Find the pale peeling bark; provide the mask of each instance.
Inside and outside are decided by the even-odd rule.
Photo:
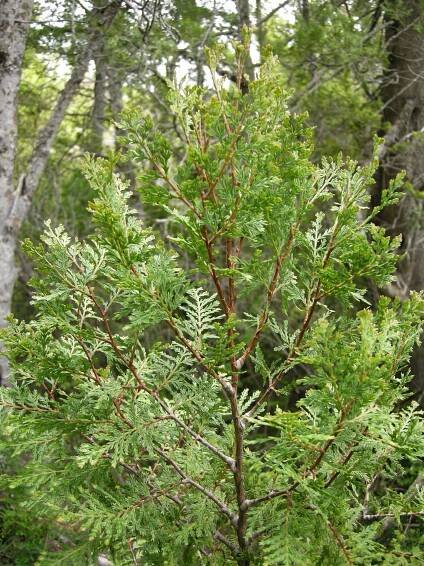
[[[59,96],[49,119],[38,135],[36,143],[25,173],[21,177],[15,189],[13,182],[13,171],[16,148],[16,135],[17,131],[16,116],[17,98],[28,24],[31,14],[32,6],[30,0],[0,0],[0,49],[4,45],[0,62],[0,328],[6,324],[5,318],[10,312],[13,290],[17,275],[14,259],[20,227],[28,214],[33,195],[39,183],[46,166],[52,145],[68,108],[85,75],[89,62],[103,40],[105,29],[110,25],[119,9],[119,2],[114,1],[92,11],[90,29],[86,43],[75,63],[70,76]],[[4,357],[0,356],[0,378],[2,385],[8,382],[8,366]]]
[[[17,100],[24,52],[29,22],[32,11],[32,0],[0,0],[0,328],[5,326],[5,318],[10,310],[13,288],[17,273],[14,260],[14,256],[16,245],[16,235],[10,232],[7,223],[8,218],[14,211],[17,200],[13,182],[14,165],[16,152],[17,128]],[[6,381],[8,373],[7,363],[0,350],[0,378],[2,382]],[[21,182],[16,189],[20,190]]]
[[[17,129],[17,120],[16,113],[17,97],[21,74],[22,62],[28,27],[28,23],[32,10],[32,0],[0,0],[0,226],[3,226],[6,217],[13,203],[13,171],[16,147]]]

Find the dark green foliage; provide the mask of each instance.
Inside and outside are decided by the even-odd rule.
[[[278,55],[288,84],[292,90],[291,106],[308,112],[310,125],[314,126],[317,156],[334,155],[341,151],[358,159],[369,158],[374,134],[381,128],[379,85],[383,71],[387,64],[386,59],[384,34],[385,24],[382,20],[382,3],[357,1],[337,3],[321,0],[308,0],[299,4],[307,6],[307,12],[297,7],[293,23],[284,21],[284,12],[280,13],[282,19],[274,18],[268,24],[267,40]],[[389,6],[385,2],[384,11]]]
[[[1,392],[6,441],[19,454],[30,452],[33,457],[13,481],[17,487],[32,486],[28,506],[45,509],[69,530],[58,551],[44,550],[39,564],[93,564],[99,553],[107,553],[116,564],[341,564],[418,563],[424,556],[401,531],[383,546],[384,519],[393,515],[400,527],[406,515],[420,521],[420,492],[408,499],[392,491],[390,482],[423,455],[423,420],[417,406],[407,404],[408,359],[420,333],[424,299],[418,294],[403,303],[383,298],[374,314],[363,301],[369,279],[382,288],[392,280],[399,240],[391,240],[371,222],[377,210],[368,211],[368,190],[377,163],[364,167],[338,159],[313,165],[311,135],[300,116],[290,115],[276,60],[269,58],[245,95],[235,86],[224,87],[216,72],[216,53],[209,54],[214,93],[196,87],[172,92],[172,102],[186,154],[181,164],[175,162],[170,144],[149,118],[131,114],[123,117],[132,159],[144,165],[140,189],[146,201],[160,206],[178,230],[178,235],[161,241],[152,229],[145,228],[129,205],[127,185],[105,160],[87,160],[85,172],[96,197],[90,206],[95,232],[89,240],[77,241],[48,223],[40,246],[25,245],[37,266],[33,300],[38,316],[28,324],[13,320],[4,336],[17,385]],[[294,412],[281,409],[279,401],[292,388],[293,369],[297,370],[296,384],[305,391]],[[240,86],[246,50],[236,45],[237,82]],[[397,202],[400,177],[386,194],[384,205]],[[261,346],[265,335],[273,335],[275,352]],[[182,258],[189,256],[196,267],[187,271]],[[152,331],[162,338],[148,348]]]

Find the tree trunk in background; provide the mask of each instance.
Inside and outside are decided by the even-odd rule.
[[[309,22],[310,16],[309,5],[309,1],[307,0],[302,0],[301,3],[301,11],[303,19],[307,22]]]
[[[123,78],[119,72],[115,67],[109,66],[107,68],[109,100],[112,117],[115,124],[115,151],[120,151],[121,147],[119,138],[125,134],[125,131],[120,128],[119,125],[123,108]]]
[[[92,52],[92,57],[95,64],[95,71],[94,94],[91,121],[91,134],[89,147],[89,151],[99,156],[102,155],[103,150],[105,127],[105,121],[107,101],[106,93],[107,87],[107,56],[105,42],[106,38],[103,34],[97,41]],[[104,0],[93,0],[94,10],[100,10],[104,4]]]
[[[8,217],[13,211],[18,192],[21,188],[19,184],[15,193],[13,183],[17,136],[17,100],[22,68],[22,64],[30,18],[32,13],[32,0],[0,0],[0,329],[5,323],[5,316],[9,313],[12,296],[13,286],[17,275],[14,261],[15,243],[15,236],[9,229],[7,223]],[[4,380],[8,372],[7,363],[0,350],[0,380]]]
[[[389,65],[381,91],[383,106],[382,118],[383,126],[389,125],[385,138],[382,154],[382,163],[377,175],[377,182],[373,198],[374,204],[379,203],[381,192],[387,187],[390,180],[401,170],[405,170],[409,181],[416,192],[422,190],[424,185],[424,33],[420,28],[424,23],[424,9],[421,0],[406,0],[401,4],[394,0],[386,0],[384,4],[386,27],[386,41]],[[423,199],[414,198],[412,190],[397,206],[389,207],[380,214],[379,221],[392,235],[402,234],[403,238],[402,248],[406,255],[398,270],[398,282],[389,292],[405,299],[411,291],[424,289],[424,246]],[[412,361],[412,368],[415,376],[414,387],[422,402],[424,398],[424,347],[416,349]]]
[[[96,70],[95,75],[94,96],[92,112],[92,133],[90,147],[90,151],[98,155],[102,155],[105,124],[106,100],[106,72],[105,57],[103,49],[99,47],[99,52],[94,56]]]
[[[114,1],[98,9],[94,8],[90,16],[90,27],[86,44],[76,61],[69,79],[59,95],[55,106],[47,122],[38,135],[36,143],[25,173],[21,177],[15,189],[13,181],[13,170],[15,157],[17,128],[16,119],[16,109],[23,55],[28,24],[31,15],[32,7],[30,0],[0,0],[0,164],[0,327],[5,327],[5,318],[10,312],[13,290],[17,275],[14,257],[17,245],[19,231],[29,211],[33,195],[39,183],[47,163],[52,145],[67,110],[85,75],[89,62],[103,38],[105,27],[109,26],[119,9],[119,3]],[[0,384],[7,384],[9,375],[8,364],[4,357],[0,355]]]
[[[250,7],[249,0],[236,0],[236,3],[238,15],[238,26],[240,38],[244,27],[250,28]]]
[[[262,0],[256,0],[255,12],[256,28],[256,35],[258,46],[259,56],[259,63],[262,64],[263,55],[263,51],[265,44],[265,39],[266,35],[265,28],[262,21],[263,14],[262,11]]]
[[[236,4],[237,11],[238,17],[238,31],[239,39],[242,40],[243,30],[244,28],[249,29],[251,28],[250,7],[249,0],[235,0]],[[249,80],[254,80],[254,68],[252,60],[250,56],[248,56],[245,65],[245,70]]]

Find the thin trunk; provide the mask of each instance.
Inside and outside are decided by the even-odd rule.
[[[381,97],[383,102],[382,123],[390,125],[385,137],[385,141],[382,150],[382,163],[377,175],[377,181],[373,197],[374,204],[378,204],[382,192],[394,176],[401,170],[405,170],[413,190],[420,191],[424,185],[424,162],[422,158],[424,150],[424,142],[422,136],[413,134],[424,131],[424,76],[422,72],[424,61],[424,35],[421,30],[424,20],[424,9],[420,0],[409,0],[404,2],[402,8],[396,0],[386,0],[384,7],[386,26],[386,40],[389,66],[381,92]],[[382,212],[379,217],[379,222],[393,235],[401,234],[403,238],[402,247],[406,255],[399,265],[397,283],[387,291],[391,294],[406,298],[410,292],[424,289],[424,253],[423,200],[414,198],[413,194],[408,194],[399,205],[390,207]],[[421,399],[424,391],[424,348],[416,349],[412,359],[412,368],[415,375],[415,388]]]
[[[7,226],[8,216],[12,213],[16,203],[13,180],[16,151],[17,129],[17,100],[22,68],[22,64],[30,18],[32,13],[32,0],[0,0],[0,7],[0,328],[5,326],[5,317],[10,311],[13,287],[17,275],[14,260],[14,254],[16,245],[14,234],[10,232]],[[8,373],[7,363],[0,350],[0,383],[6,381]],[[16,190],[20,190],[21,182]]]
[[[301,8],[302,18],[303,18],[305,22],[309,22],[310,18],[309,1],[307,0],[302,0],[301,3]]]
[[[47,163],[53,142],[67,110],[85,75],[88,64],[102,37],[105,27],[109,26],[119,9],[119,3],[114,1],[101,9],[94,9],[91,15],[93,21],[86,45],[75,63],[71,76],[60,94],[50,117],[39,134],[25,174],[21,176],[16,190],[13,183],[13,165],[15,160],[17,127],[16,120],[17,97],[28,25],[22,22],[29,22],[32,6],[29,0],[18,2],[3,0],[0,12],[0,30],[2,34],[0,66],[0,222],[0,327],[5,326],[5,318],[10,312],[13,290],[17,275],[17,271],[14,259],[20,227],[27,216],[33,196]],[[4,357],[0,356],[0,383],[7,384],[9,376],[8,365]]]
[[[250,5],[249,0],[236,0],[236,5],[238,17],[238,30],[239,40],[243,41],[243,36],[246,31],[251,29]],[[249,80],[254,80],[254,68],[252,60],[250,54],[247,58],[245,65],[245,70]]]
[[[92,131],[90,147],[90,151],[98,155],[102,155],[105,126],[106,96],[106,73],[105,56],[103,48],[99,48],[99,52],[95,55],[95,64],[96,70],[95,74],[94,95],[92,114]]]
[[[196,83],[199,87],[204,85],[205,78],[204,67],[204,62],[203,53],[199,52],[198,51],[195,55],[194,59],[196,68]]]
[[[92,129],[89,150],[97,155],[102,155],[105,127],[106,95],[107,73],[105,41],[106,37],[104,33],[98,40],[93,50],[92,58],[94,59],[95,65],[94,97],[92,111]],[[95,10],[101,10],[102,5],[104,5],[104,0],[94,0],[93,5]]]
[[[250,7],[249,0],[236,0],[237,9],[238,15],[238,26],[240,37],[244,27],[249,28],[250,26]]]
[[[256,0],[256,8],[255,12],[256,26],[256,36],[258,44],[259,55],[260,57],[259,62],[262,63],[264,45],[265,45],[266,34],[264,25],[262,19],[263,14],[262,13],[262,0]]]
[[[120,119],[123,109],[123,78],[119,73],[115,67],[108,66],[107,70],[108,80],[108,87],[110,106],[112,117],[115,124],[115,150],[117,151],[121,150],[120,139],[118,139],[126,133],[119,126]]]

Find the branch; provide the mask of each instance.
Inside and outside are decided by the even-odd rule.
[[[101,379],[93,362],[92,355],[88,349],[83,341],[76,336],[77,343],[78,342],[83,350],[86,357],[90,365],[93,375],[95,381],[97,385],[102,386]],[[121,419],[130,429],[134,429],[134,425],[124,416],[120,408],[120,404],[118,400],[114,398],[112,401],[115,407],[116,413]]]
[[[22,405],[4,402],[0,400],[0,407],[10,408],[15,410],[31,412],[36,413],[59,413],[59,410],[51,408],[46,408],[33,406],[29,406],[22,404]]]
[[[290,364],[299,354],[298,350],[309,327],[317,304],[325,296],[320,292],[321,288],[321,280],[317,278],[309,299],[309,303],[304,316],[303,322],[296,340],[286,361],[289,365],[280,371],[258,398],[252,407],[245,416],[245,418],[250,418],[274,390],[277,385],[282,378],[290,369]],[[336,238],[340,228],[338,217],[337,217],[333,226],[332,233],[330,237],[327,249],[322,261],[322,270],[326,267],[336,246]]]
[[[359,439],[357,439],[349,445],[348,451],[343,457],[340,462],[339,466],[343,466],[350,461],[354,453],[354,450],[359,443]],[[325,484],[324,487],[329,487],[333,483],[340,473],[340,470],[335,470]],[[365,427],[359,434],[364,435],[368,432],[368,427]]]
[[[217,185],[222,177],[228,165],[232,159],[234,154],[235,148],[243,132],[244,120],[245,116],[244,113],[240,117],[240,122],[233,134],[232,140],[224,158],[220,169],[217,175],[215,180],[211,184],[208,193],[204,198],[208,198],[209,193],[214,194],[215,189]]]
[[[213,280],[220,302],[226,316],[228,318],[230,311],[229,307],[227,303],[223,289],[215,268],[212,243],[209,239],[205,228],[202,234],[202,239],[205,245],[208,257],[208,264],[211,276]]]
[[[313,313],[318,302],[318,293],[321,286],[318,284],[313,294],[313,298],[305,314],[301,328],[295,343],[286,361],[287,366],[280,371],[258,398],[250,410],[246,413],[245,418],[249,418],[253,416],[262,403],[266,400],[273,391],[279,382],[289,370],[291,362],[295,360],[299,353],[297,350],[302,342],[303,338],[311,323]]]
[[[290,494],[291,488],[281,490],[272,490],[267,494],[263,496],[253,499],[246,499],[244,503],[245,508],[248,509],[252,507],[256,506],[263,502],[269,501],[275,498],[275,497],[286,496]]]
[[[156,161],[149,148],[146,144],[144,139],[136,132],[135,134],[138,142],[139,142],[143,149],[149,162],[151,163],[154,169],[158,174],[162,180],[166,183],[171,190],[171,194],[173,197],[178,199],[186,205],[193,213],[199,220],[202,220],[202,216],[197,210],[193,204],[185,198],[178,185],[167,173],[164,169],[161,164]]]
[[[89,288],[89,294],[93,303],[101,316],[102,320],[109,338],[109,342],[118,357],[132,374],[140,388],[151,396],[168,416],[195,440],[217,456],[233,470],[235,464],[233,459],[228,456],[197,433],[176,415],[159,396],[157,392],[150,389],[140,377],[132,361],[127,360],[121,351],[113,336],[107,316],[105,311],[97,301],[91,288]],[[120,415],[120,409],[119,404],[114,398],[113,402]],[[97,375],[97,381],[100,385],[100,379]],[[86,355],[87,353],[84,347]]]
[[[415,480],[409,487],[405,495],[408,500],[413,499],[414,495],[423,487],[424,483],[424,475],[421,473],[419,473]],[[392,514],[388,513],[381,527],[381,531],[379,534],[379,539],[383,540],[387,538],[388,533],[389,533],[394,525],[394,518],[395,518]],[[373,515],[367,513],[365,507],[365,517],[373,517]],[[368,520],[376,520],[378,519],[371,518]],[[420,512],[420,515],[416,516],[421,516],[424,512]]]
[[[290,0],[286,0],[278,5],[273,9],[266,15],[258,21],[256,22],[256,26],[258,27],[264,24],[281,9],[288,5],[290,2]]]
[[[214,538],[215,538],[229,548],[234,555],[238,555],[239,554],[239,550],[235,544],[234,544],[218,530],[216,530],[214,534]]]
[[[266,303],[259,320],[256,330],[254,334],[248,343],[242,355],[236,360],[235,365],[236,369],[239,370],[243,367],[246,361],[257,344],[268,319],[270,306],[276,291],[281,268],[284,262],[290,253],[299,224],[298,222],[291,226],[289,237],[282,251],[278,256],[276,261],[272,278],[267,292]]]
[[[161,497],[165,497],[173,501],[177,505],[181,507],[182,503],[178,496],[175,496],[168,491],[170,489],[174,489],[179,484],[173,484],[175,485],[168,486],[167,489],[154,489],[146,495],[142,496],[130,505],[129,507],[122,510],[118,513],[118,516],[121,516],[128,512],[131,509],[137,508],[142,506],[147,503],[157,500]]]
[[[413,511],[409,512],[405,512],[397,514],[391,513],[379,513],[373,514],[363,513],[361,518],[365,521],[374,521],[389,518],[394,518],[398,517],[403,518],[413,518],[417,517],[424,516],[424,511]]]
[[[199,220],[202,220],[202,217],[193,204],[191,203],[185,198],[177,184],[168,176],[161,166],[154,161],[153,156],[149,159],[157,172],[173,191],[175,197],[182,201],[193,213]]]
[[[25,176],[24,189],[19,200],[19,204],[14,213],[16,217],[9,219],[12,225],[19,227],[26,216],[30,206],[32,197],[38,185],[47,163],[53,142],[67,110],[85,75],[90,60],[104,38],[105,30],[109,27],[120,8],[120,3],[114,0],[101,9],[94,7],[90,15],[95,21],[94,27],[89,36],[86,45],[77,59],[70,76],[59,96],[55,106],[46,124],[39,133],[27,169]]]
[[[237,525],[238,517],[221,501],[209,490],[194,480],[185,473],[172,458],[170,458],[161,448],[155,448],[154,451],[159,455],[183,478],[184,482],[194,487],[216,504],[223,514],[224,513],[230,520],[235,527]],[[122,415],[120,410],[118,414],[125,424],[132,429],[135,427]],[[191,429],[177,418],[180,425],[181,423],[185,431],[191,431]],[[221,454],[217,449],[208,443],[210,449],[219,455]],[[194,432],[199,442],[201,440],[203,445],[204,440]],[[122,354],[116,350],[116,354],[123,360]],[[160,402],[161,407],[163,402],[156,396],[153,397]],[[147,391],[151,394],[147,387],[142,389]],[[132,468],[129,469],[134,472]],[[163,404],[166,409],[168,408]],[[91,358],[89,358],[91,364]]]
[[[222,452],[215,446],[210,443],[204,438],[191,429],[190,427],[168,408],[166,404],[157,396],[154,396],[162,408],[167,414],[173,420],[195,440],[221,459],[233,472],[235,465],[234,459],[228,456]]]
[[[327,523],[327,525],[332,533],[336,541],[336,542],[345,558],[347,563],[348,564],[353,566],[353,562],[345,543],[342,537],[335,527],[334,526],[328,518]]]
[[[192,486],[202,493],[216,505],[220,510],[224,514],[229,518],[233,526],[237,526],[238,516],[230,510],[225,503],[218,498],[209,490],[197,482],[187,475],[177,463],[160,448],[155,448],[154,451],[162,457],[168,465],[172,467],[183,480],[183,482]]]
[[[128,464],[124,462],[118,462],[118,464],[122,466],[125,469],[132,474],[136,476],[139,476],[139,472],[134,468]],[[90,444],[94,445],[97,443],[92,438],[88,436],[83,434],[82,437]],[[112,460],[112,457],[106,452],[102,454],[102,457],[109,460]]]
[[[302,479],[314,474],[321,463],[324,457],[336,439],[343,429],[343,424],[351,410],[353,405],[352,399],[340,412],[334,431],[330,438],[325,442],[323,447],[318,449],[320,453],[314,461],[301,475]],[[300,480],[296,480],[291,486],[283,490],[273,490],[263,496],[254,499],[246,500],[245,503],[246,509],[257,505],[263,502],[268,501],[277,497],[290,495],[300,484]]]
[[[245,534],[247,521],[247,513],[248,509],[246,505],[246,499],[243,470],[244,452],[244,440],[243,436],[244,428],[240,416],[238,408],[237,389],[236,382],[232,388],[232,392],[230,398],[231,411],[234,430],[235,458],[236,464],[234,474],[234,480],[237,499],[237,503],[239,511],[236,527],[236,531],[240,549],[244,551],[247,545]]]

